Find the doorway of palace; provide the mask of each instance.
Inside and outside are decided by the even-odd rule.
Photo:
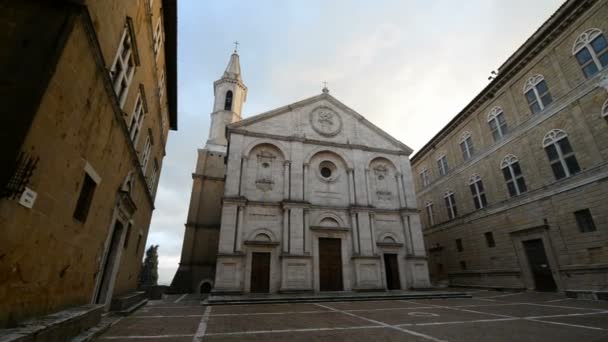
[[[556,291],[557,287],[553,277],[551,268],[549,264],[542,239],[535,239],[531,240],[523,241],[523,244],[535,285],[535,289],[538,291]]]
[[[105,261],[101,270],[101,279],[96,293],[94,302],[98,304],[105,304],[109,301],[108,295],[113,286],[113,281],[112,276],[119,260],[118,255],[120,251],[120,242],[123,231],[123,225],[120,221],[116,220],[112,234],[108,251]]]
[[[400,283],[399,270],[398,265],[397,254],[384,254],[384,261],[386,278],[387,288],[389,290],[396,290],[401,288]]]
[[[342,269],[341,246],[341,239],[333,238],[319,238],[319,269],[320,291],[343,291]]]
[[[270,273],[270,261],[271,253],[263,253],[253,252],[252,256],[251,279],[250,292],[255,293],[269,293]]]

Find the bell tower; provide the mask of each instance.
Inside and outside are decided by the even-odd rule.
[[[218,152],[226,152],[227,141],[225,133],[227,125],[241,120],[242,108],[247,96],[247,88],[242,80],[241,75],[239,56],[235,47],[225,71],[220,79],[214,82],[214,95],[215,97],[208,140],[205,146],[205,149]],[[237,42],[234,43],[238,46]]]
[[[221,224],[222,198],[224,192],[226,168],[225,159],[227,149],[226,126],[230,124],[241,120],[242,107],[246,99],[247,88],[242,81],[238,54],[236,48],[230,57],[228,65],[221,78],[214,82],[214,92],[215,96],[208,139],[204,148],[198,150],[198,157],[195,171],[192,175],[193,181],[189,210],[187,216],[180,264],[169,289],[169,293],[201,293],[208,292],[214,285],[216,263],[218,250],[219,234]]]

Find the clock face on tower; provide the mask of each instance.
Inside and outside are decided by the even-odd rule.
[[[342,121],[340,116],[332,109],[325,106],[321,106],[316,108],[311,112],[310,117],[311,124],[314,130],[318,133],[325,136],[335,136],[341,131],[342,127]]]

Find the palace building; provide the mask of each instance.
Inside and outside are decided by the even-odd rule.
[[[0,60],[3,105],[0,117],[3,148],[0,161],[0,328],[20,326],[24,320],[51,317],[23,329],[37,340],[67,340],[98,321],[104,310],[122,310],[145,298],[134,294],[138,289],[139,272],[147,238],[169,131],[177,129],[177,5],[175,0],[108,1],[57,1],[22,0],[3,2],[0,13],[2,56]]]
[[[427,264],[409,159],[412,150],[330,95],[327,88],[319,95],[244,119],[241,115],[247,92],[241,73],[238,53],[234,52],[222,77],[214,83],[215,102],[211,116],[210,132],[205,148],[199,150],[180,266],[171,286],[174,292],[253,293],[269,293],[303,291],[340,291],[424,288],[429,286]]]
[[[608,0],[571,0],[565,2],[497,71],[497,75],[481,92],[412,158],[418,203],[421,213],[432,281],[448,282],[452,285],[549,291],[571,291],[599,298],[608,287],[608,101]]]

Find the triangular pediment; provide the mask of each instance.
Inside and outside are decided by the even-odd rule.
[[[409,155],[412,150],[407,146],[370,122],[363,116],[336,99],[327,93],[319,95],[241,120],[228,126],[229,130],[236,132],[263,134],[271,136],[314,140],[371,147],[404,152]]]

